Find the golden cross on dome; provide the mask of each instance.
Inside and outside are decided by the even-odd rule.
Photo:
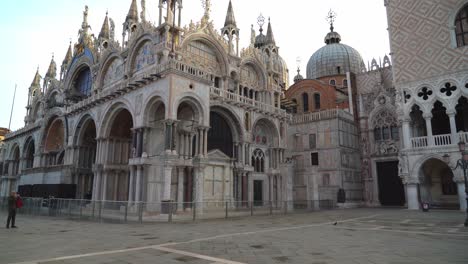
[[[333,33],[334,28],[333,24],[335,21],[337,16],[335,12],[330,9],[329,13],[328,14],[326,19],[330,24],[330,28]]]

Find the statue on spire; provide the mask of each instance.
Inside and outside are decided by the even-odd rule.
[[[141,4],[142,10],[140,14],[140,17],[143,23],[144,22],[146,21],[146,2],[145,0],[141,0]]]
[[[209,21],[211,8],[211,1],[209,0],[201,0],[202,6],[205,11],[204,13],[203,20],[207,22]]]
[[[334,32],[334,25],[333,25],[336,19],[336,15],[337,16],[335,12],[330,9],[329,13],[328,14],[326,19],[330,24],[330,28],[331,32]]]

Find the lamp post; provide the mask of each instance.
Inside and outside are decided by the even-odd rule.
[[[458,143],[460,154],[461,152],[462,158],[458,160],[455,168],[453,169],[455,170],[460,167],[463,171],[464,176],[465,192],[465,196],[467,204],[466,212],[467,214],[464,224],[465,227],[468,227],[468,182],[467,178],[468,162],[468,151],[466,151],[466,144],[463,140]],[[449,162],[449,156],[444,154],[444,158],[447,163]]]

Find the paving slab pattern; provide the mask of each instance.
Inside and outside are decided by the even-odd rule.
[[[211,220],[192,223],[118,224],[73,221],[43,217],[30,218],[21,214],[17,222],[19,229],[0,229],[0,263],[67,263],[163,263],[194,264],[289,263],[333,264],[338,263],[395,263],[453,263],[468,264],[468,228],[463,227],[464,213],[455,211],[433,211],[426,213],[397,209],[349,209],[301,214],[274,216],[252,217],[224,220]],[[7,216],[0,214],[3,219]]]

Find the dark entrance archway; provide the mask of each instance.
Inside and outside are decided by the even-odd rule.
[[[401,178],[398,175],[398,161],[392,161],[388,162],[377,162],[378,187],[379,189],[379,200],[382,205],[387,206],[404,206],[405,202],[405,194],[404,189]]]
[[[92,119],[88,117],[83,120],[79,125],[80,129],[78,133],[77,144],[78,156],[76,160],[77,164],[76,165],[75,181],[77,185],[77,197],[83,199],[91,199],[92,197],[94,176],[93,175],[93,166],[95,162],[96,156],[96,148],[97,144],[96,137],[96,128],[95,123]]]
[[[219,113],[211,111],[210,114],[210,126],[211,128],[208,133],[208,151],[218,149],[228,156],[232,158],[233,156],[233,138],[231,129],[227,121]]]

